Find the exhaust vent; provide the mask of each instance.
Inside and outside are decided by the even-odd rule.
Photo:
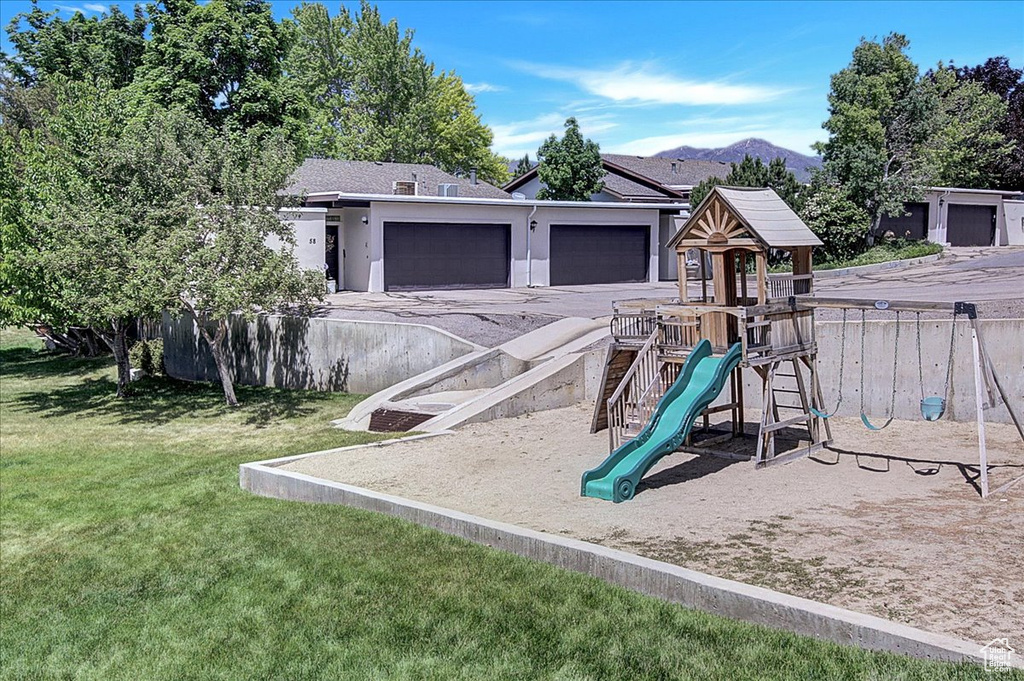
[[[413,196],[417,195],[417,182],[411,181],[395,181],[393,184],[393,195]]]

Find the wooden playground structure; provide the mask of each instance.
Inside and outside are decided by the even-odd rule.
[[[596,405],[591,430],[608,429],[610,452],[634,437],[652,417],[662,396],[678,375],[683,362],[697,343],[706,338],[718,355],[735,343],[742,344],[742,361],[730,377],[728,395],[702,413],[703,429],[687,438],[682,451],[753,460],[759,468],[810,455],[833,443],[829,419],[839,408],[827,413],[819,377],[814,322],[817,307],[843,308],[845,341],[847,311],[885,310],[896,313],[898,339],[901,313],[917,314],[918,352],[920,353],[920,313],[949,312],[954,320],[963,314],[971,324],[978,418],[980,482],[982,497],[989,495],[983,409],[1004,402],[1023,440],[1024,431],[986,354],[974,304],[969,303],[860,300],[814,297],[812,249],[822,243],[772,190],[714,187],[668,244],[676,250],[679,274],[678,299],[616,301],[611,326],[614,343],[610,346],[603,376],[603,392]],[[715,447],[745,434],[742,369],[751,368],[761,380],[760,419],[753,456]],[[944,396],[925,398],[922,376],[922,411],[928,421],[940,417],[945,408],[953,357],[952,340]],[[777,451],[777,435],[795,428],[806,429],[806,445],[786,452]],[[873,424],[864,412],[863,363],[863,322],[861,326],[861,417],[867,429],[880,430],[890,424],[896,392],[895,365],[889,419],[882,425]],[[781,252],[790,254],[790,273],[768,273],[770,257]],[[727,432],[710,431],[710,416],[728,412],[730,425]],[[690,279],[699,281],[700,294],[691,294]],[[1021,479],[1017,479],[994,491],[1002,491]],[[747,285],[751,273],[756,285]]]

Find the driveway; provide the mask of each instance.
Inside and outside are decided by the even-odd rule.
[[[451,290],[375,293],[344,292],[328,296],[324,315],[342,319],[430,324],[487,347],[492,347],[562,317],[573,316],[596,318],[611,315],[613,301],[642,298],[675,298],[676,282],[476,290]],[[949,248],[943,258],[934,262],[901,270],[885,271],[818,280],[814,288],[820,294],[832,297],[979,302],[979,312],[986,318],[1024,318],[1024,247]],[[839,312],[821,310],[822,318],[831,318]]]

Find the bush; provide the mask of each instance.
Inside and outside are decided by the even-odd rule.
[[[132,366],[140,369],[148,375],[165,374],[163,360],[163,349],[162,340],[155,339],[153,340],[140,340],[133,345],[129,352],[129,356]]]
[[[828,261],[834,262],[850,260],[868,249],[867,236],[870,225],[870,218],[867,213],[848,199],[840,188],[832,185],[820,185],[812,189],[813,193],[804,206],[801,217],[807,225],[824,244],[814,252]]]

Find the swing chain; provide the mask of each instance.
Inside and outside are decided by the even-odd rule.
[[[956,322],[958,313],[955,309],[951,323],[950,348],[949,352],[943,397],[944,399],[948,399],[954,360],[956,333]]]
[[[898,353],[900,332],[900,311],[896,310],[896,327],[894,345],[893,379],[889,412],[891,418],[894,414],[894,409],[897,390]]]
[[[922,402],[925,398],[923,374],[923,357],[921,343],[921,313],[919,310],[916,314],[916,338],[918,362],[920,392]]]

